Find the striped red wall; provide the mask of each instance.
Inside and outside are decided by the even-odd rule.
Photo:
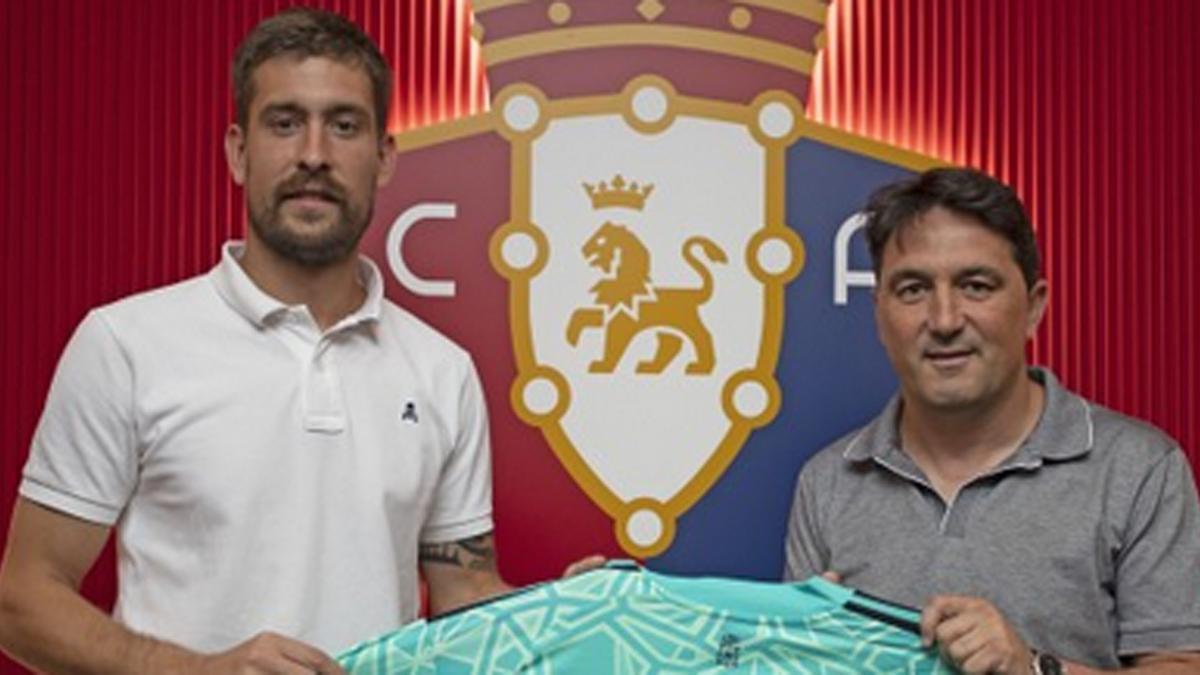
[[[910,149],[986,170],[1012,184],[1029,206],[1044,254],[1052,296],[1049,314],[1033,346],[1034,360],[1053,367],[1068,385],[1116,409],[1150,420],[1183,442],[1195,470],[1200,470],[1200,320],[1200,276],[1192,269],[1200,259],[1198,102],[1200,5],[1190,0],[1158,0],[1136,3],[1113,0],[921,0],[917,1],[835,0],[828,24],[828,45],[815,73],[810,112],[820,120]]]
[[[1052,311],[1034,346],[1034,358],[1055,368],[1071,386],[1117,409],[1149,419],[1180,439],[1200,468],[1198,286],[1192,266],[1200,257],[1196,218],[1200,145],[1197,138],[1200,6],[1188,0],[1131,3],[1119,0],[837,0],[831,13],[828,45],[815,73],[811,111],[819,119],[912,149],[984,168],[1013,183],[1029,204],[1047,255],[1046,270],[1053,287]],[[32,431],[59,352],[79,318],[92,305],[201,272],[215,261],[219,242],[242,231],[241,197],[228,180],[218,144],[230,115],[227,63],[237,40],[259,19],[290,3],[264,0],[37,0],[0,3],[0,78],[6,96],[0,108],[0,256],[0,406],[0,515],[9,511]],[[328,0],[317,4],[343,12],[365,26],[392,59],[400,80],[390,127],[395,131],[479,109],[487,92],[471,49],[463,6],[448,0]],[[89,594],[103,603],[113,597],[110,565],[89,581]],[[20,672],[1,658],[0,672]]]

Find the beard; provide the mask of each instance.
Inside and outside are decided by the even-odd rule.
[[[278,256],[307,267],[320,267],[343,260],[354,253],[371,219],[374,190],[370,190],[364,206],[351,203],[347,198],[347,190],[323,171],[307,172],[302,170],[276,187],[267,202],[256,208],[249,203],[248,213],[250,225],[259,239]],[[336,206],[336,215],[333,222],[321,228],[320,221],[328,216],[323,212],[303,211],[288,218],[281,212],[288,199],[299,195],[317,196]]]

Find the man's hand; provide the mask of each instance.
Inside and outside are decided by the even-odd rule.
[[[327,654],[307,644],[269,632],[264,632],[225,652],[200,658],[194,671],[198,675],[309,675],[345,675],[345,671]]]
[[[568,578],[603,567],[607,563],[607,558],[601,555],[593,554],[576,561],[567,566],[562,574],[562,578]]]
[[[936,643],[944,656],[961,670],[969,675],[991,673],[1002,675],[1029,675],[1032,671],[1032,655],[1030,649],[995,606],[983,599],[969,596],[942,595],[933,597],[922,612],[920,625],[923,645],[928,646]]]

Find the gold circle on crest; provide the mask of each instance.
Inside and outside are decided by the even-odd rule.
[[[779,90],[770,90],[759,95],[751,103],[752,118],[748,127],[755,140],[765,147],[787,147],[797,140],[803,131],[804,115],[804,109],[796,98],[789,93]],[[764,112],[781,104],[791,116],[791,124],[785,134],[772,135],[762,125]]]
[[[540,427],[558,422],[569,406],[571,397],[569,384],[560,372],[548,366],[536,366],[528,372],[520,374],[514,381],[510,391],[510,402],[518,417],[531,426]],[[539,379],[547,381],[554,387],[556,398],[554,405],[547,411],[541,412],[530,409],[525,400],[525,390],[530,384]]]
[[[541,135],[545,130],[549,122],[548,109],[548,99],[540,89],[528,84],[522,83],[504,88],[494,99],[491,114],[495,116],[497,123],[495,127],[498,133],[507,140],[531,139]],[[508,115],[509,105],[518,103],[522,97],[527,98],[532,102],[537,116],[528,127],[514,126]]]
[[[764,372],[753,369],[739,371],[730,377],[726,382],[722,390],[722,407],[728,419],[735,423],[741,422],[756,428],[764,426],[774,419],[779,410],[781,403],[781,391],[777,382],[769,372]],[[752,383],[762,387],[767,399],[763,410],[755,415],[747,416],[738,410],[734,402],[734,397],[738,388],[745,383]]]
[[[663,77],[655,75],[642,75],[629,81],[622,90],[621,97],[622,104],[621,109],[623,118],[628,125],[635,130],[645,134],[657,134],[671,126],[677,114],[676,91],[672,84]],[[655,90],[659,91],[665,100],[662,112],[656,119],[648,120],[638,115],[636,108],[638,94],[645,95]]]
[[[802,239],[792,228],[784,226],[762,228],[752,236],[745,249],[747,266],[753,276],[763,284],[774,283],[787,283],[796,277],[803,268],[806,261],[806,250]],[[763,268],[758,256],[763,245],[779,241],[790,251],[791,259],[787,267],[780,271],[771,271]]]
[[[547,15],[550,21],[556,25],[562,25],[566,23],[570,20],[572,14],[571,7],[565,2],[557,1],[550,4],[547,10]]]
[[[527,280],[540,273],[548,258],[548,242],[545,235],[541,230],[530,223],[519,223],[509,222],[496,229],[489,241],[489,257],[494,269],[511,281]],[[529,236],[535,247],[535,255],[528,265],[521,267],[513,266],[504,256],[504,244],[513,236]]]
[[[668,512],[664,504],[652,498],[639,498],[622,505],[620,512],[616,514],[614,526],[615,534],[621,547],[635,556],[643,558],[656,556],[666,550],[673,541],[676,531],[676,520],[674,515]],[[630,536],[628,531],[632,518],[641,512],[648,512],[658,519],[662,529],[657,538],[648,545],[635,542]]]
[[[731,26],[739,31],[746,30],[750,25],[752,21],[752,15],[749,9],[742,7],[737,7],[731,10],[728,19]]]

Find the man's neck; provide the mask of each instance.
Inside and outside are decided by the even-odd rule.
[[[246,274],[263,292],[288,305],[305,305],[320,329],[326,330],[362,306],[367,294],[359,278],[357,255],[353,254],[340,261],[321,266],[307,266],[282,258],[263,244],[248,237],[244,254],[239,261]]]
[[[1040,418],[1045,402],[1045,389],[1022,372],[1018,380],[1004,396],[976,407],[948,410],[913,404],[907,399],[902,406],[899,431],[903,449],[925,473],[945,501],[950,502],[961,487],[997,466],[1013,454],[1032,431]]]

